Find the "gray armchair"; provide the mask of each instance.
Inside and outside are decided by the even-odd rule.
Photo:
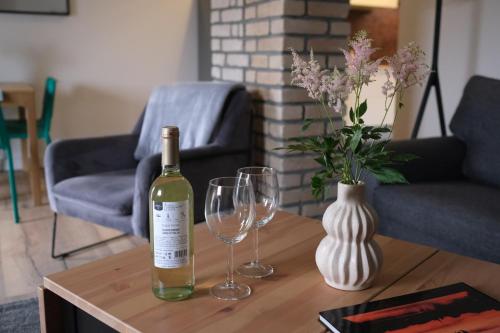
[[[471,78],[464,91],[463,97],[451,123],[453,137],[424,139],[394,142],[387,146],[389,150],[404,153],[413,153],[420,158],[398,167],[409,181],[410,185],[382,185],[370,174],[364,179],[367,185],[367,197],[376,210],[380,218],[379,232],[382,234],[493,262],[500,263],[500,147],[500,80],[476,76]]]
[[[54,214],[52,253],[54,258],[68,255],[83,248],[56,255],[55,244],[57,225],[57,214],[67,215],[143,237],[149,237],[149,225],[148,221],[149,207],[148,196],[151,183],[161,173],[161,153],[153,153],[139,159],[135,157],[142,130],[147,127],[148,112],[159,112],[148,106],[141,116],[131,134],[96,138],[64,140],[52,143],[47,149],[45,157],[45,172],[49,202]],[[250,96],[243,86],[235,85],[220,85],[226,90],[219,95],[224,99],[220,105],[220,110],[210,110],[210,100],[202,104],[205,95],[196,95],[197,102],[203,109],[197,109],[187,104],[185,109],[180,105],[183,119],[179,119],[180,123],[187,120],[195,123],[203,120],[195,112],[219,112],[218,117],[214,117],[213,124],[196,124],[210,129],[208,139],[203,145],[181,150],[180,154],[182,174],[191,182],[194,191],[195,213],[195,222],[202,221],[205,195],[209,179],[222,176],[235,174],[237,169],[249,164],[251,128]],[[160,142],[160,132],[148,134]],[[155,115],[149,121],[167,121]],[[208,84],[193,87],[203,90]],[[169,113],[168,107],[163,112],[160,107],[161,113]],[[170,120],[169,124],[179,124]],[[181,135],[184,128],[180,125]],[[160,123],[160,127],[168,123]],[[193,133],[197,133],[195,126]]]

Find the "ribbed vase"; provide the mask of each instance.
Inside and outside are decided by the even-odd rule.
[[[370,287],[382,264],[382,255],[379,246],[373,239],[378,223],[378,218],[372,207],[366,202],[364,194],[365,184],[347,185],[338,182],[338,191],[337,200],[328,207],[323,215],[322,224],[327,233],[320,243],[316,251],[316,263],[327,284],[335,288],[343,290],[361,290]]]

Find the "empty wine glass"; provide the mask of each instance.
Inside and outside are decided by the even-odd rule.
[[[255,204],[254,193],[251,182],[247,179],[234,177],[224,177],[210,180],[205,203],[205,216],[208,227],[211,233],[215,235],[217,239],[223,241],[228,247],[227,276],[225,281],[214,286],[210,289],[210,293],[217,298],[225,300],[237,300],[250,296],[251,290],[247,284],[234,282],[233,265],[233,244],[237,243],[244,239],[251,228],[255,217]]]
[[[253,246],[254,256],[253,260],[238,267],[237,272],[242,275],[254,278],[261,278],[273,274],[274,270],[272,266],[261,262],[259,256],[259,229],[268,223],[273,218],[278,206],[279,196],[279,188],[276,171],[272,168],[268,167],[246,167],[238,169],[238,178],[243,179],[250,180],[253,186],[256,208],[256,214],[253,231]]]

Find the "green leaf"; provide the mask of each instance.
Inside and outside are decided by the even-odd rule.
[[[311,119],[307,119],[309,118],[305,119],[302,127],[302,131],[306,131],[312,123],[314,121]]]
[[[360,128],[355,129],[355,130],[350,142],[350,147],[353,152],[356,150],[360,142],[362,135],[362,129]]]
[[[358,112],[358,117],[360,118],[366,113],[367,109],[367,100],[364,101],[364,102],[359,105]]]
[[[339,140],[335,138],[331,137],[326,137],[323,139],[322,148],[326,151],[333,151],[338,144],[339,144]]]
[[[386,127],[378,127],[374,128],[372,132],[377,133],[387,133],[391,131],[390,128]]]
[[[311,178],[311,183],[312,191],[313,195],[317,198],[319,198],[323,195],[325,187],[325,183],[324,178],[319,175],[318,176],[318,173]]]
[[[381,167],[383,168],[372,170],[374,169],[370,170],[380,182],[388,184],[403,183],[409,183],[406,179],[398,170],[391,168],[385,167]]]
[[[366,126],[362,128],[362,130],[363,134],[371,132],[374,128],[373,126]]]
[[[324,156],[320,156],[314,159],[318,164],[319,164],[325,167],[327,167],[327,163],[324,158]]]
[[[352,108],[352,106],[349,111],[349,117],[352,123],[356,122],[355,121],[355,117],[354,112]]]
[[[295,151],[304,152],[309,151],[309,147],[308,147],[304,145],[298,144],[291,144],[284,148],[287,149],[289,151]],[[279,149],[281,149],[280,147]]]
[[[347,126],[341,129],[341,133],[345,134],[346,135],[352,135],[353,131],[351,127],[349,126]]]

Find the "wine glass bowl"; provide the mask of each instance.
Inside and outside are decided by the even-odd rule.
[[[233,177],[223,177],[214,179],[209,182],[205,204],[205,216],[208,228],[215,237],[228,245],[228,269],[227,276],[225,281],[214,286],[210,289],[210,293],[217,298],[225,300],[236,300],[241,299],[250,295],[251,291],[250,287],[244,284],[235,282],[233,276],[233,244],[237,243],[244,239],[251,228],[255,218],[255,202],[253,188],[251,183],[248,179]]]
[[[253,188],[255,200],[255,220],[253,230],[253,242],[254,258],[250,261],[238,267],[237,272],[242,275],[253,278],[261,278],[273,274],[274,268],[261,262],[259,256],[259,247],[258,230],[270,222],[276,213],[279,201],[279,186],[276,172],[273,168],[267,167],[246,167],[238,169],[237,177],[251,182]]]

